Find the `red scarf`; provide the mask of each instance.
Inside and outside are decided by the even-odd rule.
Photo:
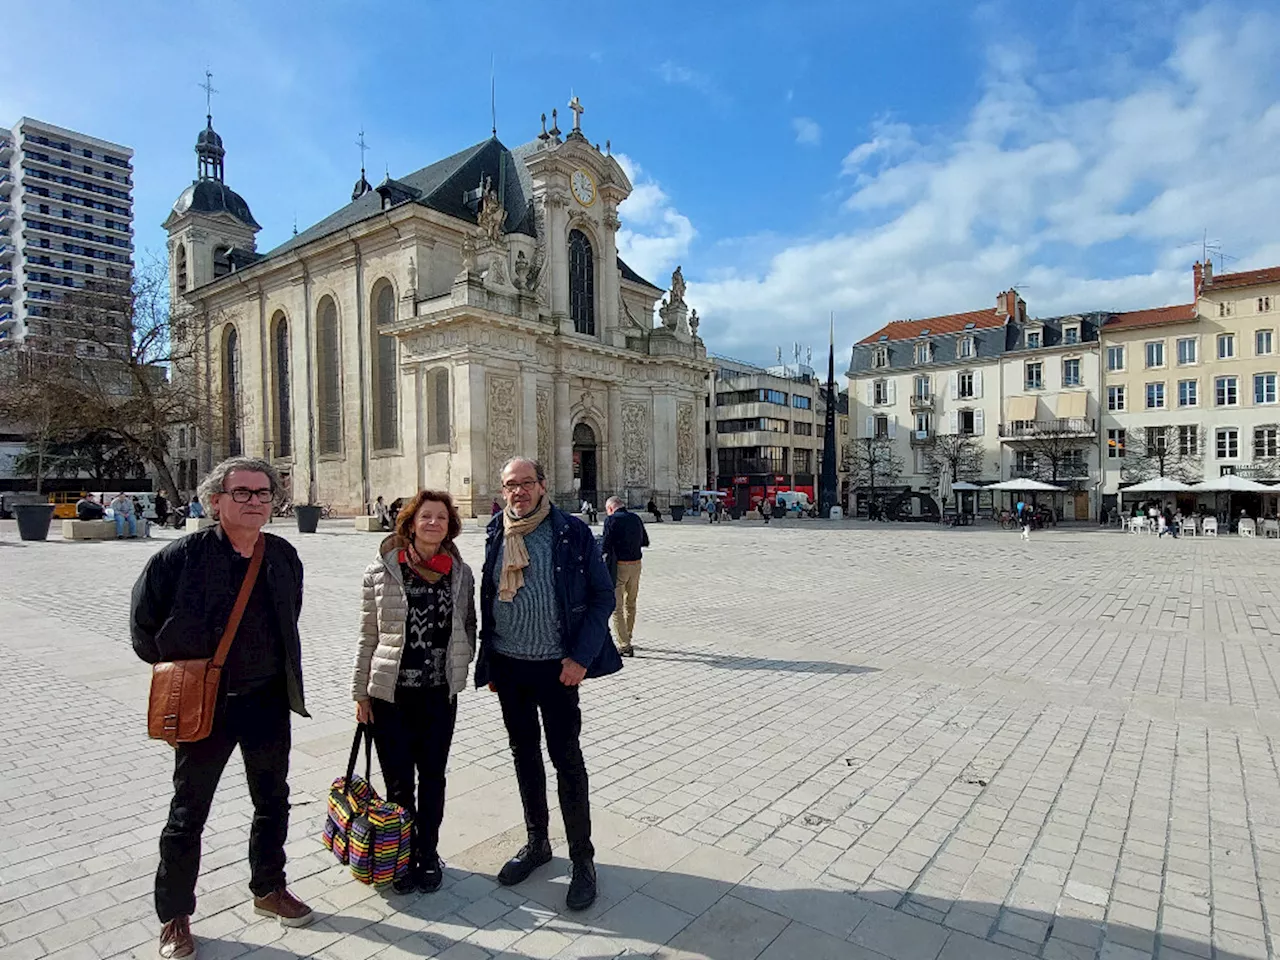
[[[416,576],[431,584],[435,584],[444,576],[451,572],[453,561],[450,554],[443,552],[438,552],[424,561],[412,543],[408,547],[399,551],[398,560],[401,564],[407,565]]]

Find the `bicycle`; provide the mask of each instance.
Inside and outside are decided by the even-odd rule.
[[[332,503],[321,504],[321,519],[332,519]]]
[[[1019,525],[1017,517],[1011,511],[1001,511],[998,519],[1001,529],[1006,530],[1011,530],[1018,529]]]

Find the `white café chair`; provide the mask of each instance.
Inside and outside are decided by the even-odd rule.
[[[1181,536],[1197,536],[1198,532],[1195,518],[1185,517],[1179,521],[1179,528]]]
[[[1143,532],[1146,524],[1145,518],[1137,517],[1129,518],[1128,527],[1129,534],[1137,534]]]
[[[1252,519],[1242,517],[1238,523],[1238,535],[1244,537],[1249,537],[1251,538],[1256,536],[1256,522]]]
[[[1218,523],[1216,518],[1212,517],[1206,517],[1203,521],[1203,535],[1216,537],[1218,533]]]
[[[1263,521],[1263,537],[1268,538],[1275,537],[1280,538],[1280,520],[1274,519],[1267,519]]]

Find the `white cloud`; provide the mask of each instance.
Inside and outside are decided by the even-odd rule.
[[[821,144],[822,131],[820,125],[812,119],[807,117],[794,117],[791,122],[796,135],[796,143],[804,145],[816,146]]]
[[[689,218],[678,211],[658,182],[648,177],[640,166],[624,154],[614,153],[614,157],[624,169],[633,186],[632,194],[617,208],[622,225],[617,234],[618,254],[642,276],[665,288],[668,275],[687,253],[696,232]]]
[[[704,332],[716,350],[760,357],[778,337],[825,342],[827,312],[835,309],[844,347],[888,321],[993,306],[997,291],[1018,283],[1032,313],[1046,316],[1075,310],[1153,306],[1190,299],[1190,264],[1201,252],[1191,244],[1206,229],[1223,239],[1232,270],[1278,262],[1273,226],[1280,217],[1280,94],[1266,45],[1280,24],[1274,15],[1224,17],[1204,12],[1183,19],[1163,63],[1143,72],[1099,65],[1098,76],[1123,78],[1107,92],[1070,99],[1059,86],[1047,92],[1036,88],[1035,53],[1015,43],[991,49],[979,100],[959,127],[949,132],[917,130],[898,120],[882,119],[842,160],[845,189],[835,230],[824,236],[789,238],[756,264],[699,271],[707,281],[690,284],[690,299],[705,317]]]

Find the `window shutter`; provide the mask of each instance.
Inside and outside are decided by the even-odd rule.
[[[866,416],[866,427],[865,436],[869,438],[875,436],[875,420],[874,416]]]
[[[981,408],[974,411],[974,434],[980,436],[984,434],[984,412]]]
[[[888,404],[891,406],[896,404],[896,379],[889,379],[887,382],[887,394]]]
[[[949,387],[950,399],[954,400],[958,399],[958,372],[952,371],[949,375]]]
[[[975,370],[973,374],[974,398],[981,398],[983,394],[982,379],[982,370]]]
[[[867,382],[866,387],[866,403],[869,407],[874,405],[874,380],[872,380]]]
[[[949,433],[953,435],[958,434],[959,430],[959,420],[958,411],[953,410],[949,412]]]
[[[897,428],[897,417],[895,416],[888,421],[888,438],[891,440],[896,438]]]

